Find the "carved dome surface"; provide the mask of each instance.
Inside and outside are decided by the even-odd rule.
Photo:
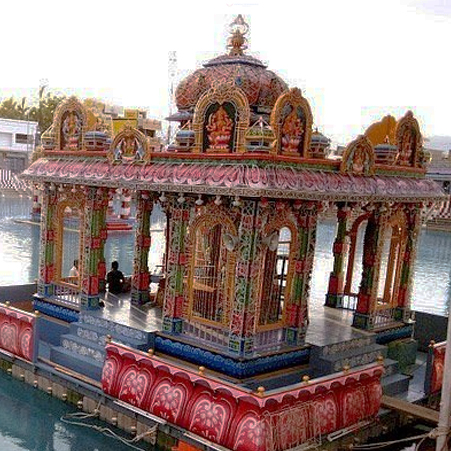
[[[258,60],[247,55],[222,55],[206,63],[203,68],[197,70],[186,78],[178,85],[175,96],[178,110],[189,110],[194,108],[200,97],[214,85],[233,80],[237,86],[245,93],[250,106],[265,110],[271,110],[279,96],[288,89],[287,84],[278,76],[274,72],[267,70],[265,65]]]

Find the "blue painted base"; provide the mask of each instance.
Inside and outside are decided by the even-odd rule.
[[[376,332],[376,343],[381,344],[386,344],[395,341],[395,340],[411,338],[413,335],[414,328],[414,324],[408,324],[394,328]]]
[[[161,336],[156,336],[155,343],[155,347],[156,351],[161,352],[222,373],[235,378],[241,379],[255,376],[259,374],[266,373],[294,366],[308,363],[310,354],[310,348],[305,348],[277,353],[272,355],[249,358],[244,359],[232,356],[228,356],[200,348],[193,345],[177,341],[173,338],[169,338]]]
[[[78,321],[79,313],[74,310],[47,302],[47,301],[37,295],[33,297],[33,308],[38,311],[49,316],[68,322],[74,322]]]

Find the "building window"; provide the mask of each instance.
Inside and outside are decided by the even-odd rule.
[[[30,135],[17,133],[15,136],[15,143],[18,144],[33,144],[34,140],[34,139],[33,135]]]
[[[268,248],[264,259],[262,291],[259,325],[269,325],[278,323],[282,320],[284,307],[288,294],[287,287],[289,279],[290,254],[292,243],[292,235],[291,230],[287,227],[282,227],[279,231],[275,231],[269,238]]]
[[[203,221],[197,225],[194,231],[194,237],[192,261],[192,275],[190,283],[191,316],[197,318],[211,321],[221,323],[225,321],[229,291],[228,277],[230,264],[231,252],[227,250],[227,240],[225,228],[222,224],[213,224],[209,221]]]

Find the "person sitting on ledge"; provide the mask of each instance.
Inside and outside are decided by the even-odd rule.
[[[73,262],[73,266],[70,270],[69,273],[69,277],[73,278],[77,278],[79,277],[79,273],[78,266],[79,262],[78,259],[75,259]]]
[[[117,261],[113,261],[111,265],[112,269],[108,272],[106,280],[107,280],[109,293],[118,294],[122,292],[124,277],[122,272],[118,270],[119,265]]]

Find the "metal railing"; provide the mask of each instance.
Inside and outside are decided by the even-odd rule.
[[[260,332],[255,336],[255,340],[254,345],[255,349],[259,351],[264,350],[268,350],[279,347],[284,340],[285,335],[283,329],[276,329]]]
[[[54,300],[61,304],[74,308],[79,309],[80,305],[80,290],[78,286],[62,281],[58,283],[53,283],[54,290],[52,298]]]
[[[354,293],[345,293],[347,294],[343,294],[342,301],[342,306],[341,308],[348,310],[355,311],[357,307],[358,299],[358,294]]]
[[[373,314],[371,320],[372,328],[379,328],[387,326],[393,324],[397,322],[394,317],[395,309],[391,306],[387,308],[381,308],[379,307],[377,311]]]
[[[200,322],[184,322],[184,332],[190,335],[190,336],[209,343],[214,343],[226,347],[228,346],[229,331],[220,329],[213,326],[207,325]]]

